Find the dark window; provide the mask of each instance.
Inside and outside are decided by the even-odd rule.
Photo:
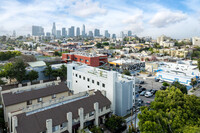
[[[76,78],[78,76],[76,73]]]
[[[92,112],[90,112],[89,115],[90,117],[94,115],[94,111]]]
[[[42,102],[42,98],[38,98],[38,102]]]
[[[31,105],[32,103],[32,101],[30,99],[28,102],[27,100],[27,105]]]
[[[92,83],[94,83],[94,80],[92,80]]]
[[[83,80],[85,80],[85,77],[83,77]]]
[[[97,80],[97,85],[99,85],[99,82]]]
[[[53,94],[52,97],[52,99],[56,98],[56,94]]]
[[[91,88],[89,86],[86,87]]]
[[[79,78],[81,78],[81,75],[79,75]]]
[[[103,82],[102,87],[106,88],[105,87],[105,84]]]
[[[88,83],[90,80],[88,77],[87,79]]]
[[[73,67],[73,70],[75,70],[75,67]]]
[[[76,79],[76,84],[78,82]]]

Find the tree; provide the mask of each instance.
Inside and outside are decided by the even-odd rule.
[[[106,120],[105,125],[112,133],[116,133],[123,132],[125,129],[126,131],[126,122],[124,118],[120,116],[118,116],[112,115],[111,117]]]
[[[103,42],[103,44],[101,45],[108,46],[109,46],[109,43],[107,42]]]
[[[50,81],[51,75],[52,77],[52,72],[53,72],[52,68],[48,62],[46,65],[46,67],[44,71],[44,74],[46,77],[47,75]]]
[[[167,82],[163,82],[163,86],[170,86]]]
[[[190,85],[192,85],[193,89],[194,87],[197,83],[196,79],[192,78],[191,81]]]
[[[27,75],[27,79],[31,81],[32,84],[32,81],[37,79],[39,76],[37,71],[31,70]]]
[[[199,57],[197,64],[199,70],[200,72],[200,59]]]
[[[183,92],[181,93],[187,94],[187,89],[185,85],[181,84],[177,81],[174,82],[170,85],[176,87],[174,88],[178,88]]]
[[[130,76],[131,74],[129,70],[123,70],[123,74],[126,75]]]
[[[14,77],[19,83],[23,83],[21,82],[25,79],[26,73],[26,68],[25,70],[26,67],[24,62],[22,61],[24,60],[18,59],[13,63],[13,71]]]
[[[183,93],[180,89],[173,86],[164,90],[159,90],[156,94],[155,100],[151,103],[150,107],[141,107],[141,114],[138,114],[139,122],[139,128],[141,132],[142,133],[152,132],[161,133],[182,133],[187,131],[188,132],[199,131],[200,119],[200,98],[193,95],[188,95]]]
[[[66,80],[67,76],[67,67],[64,65],[62,65],[60,69],[61,69],[62,72],[61,79]]]
[[[103,48],[102,44],[101,43],[97,43],[96,46],[98,48]]]
[[[93,133],[103,133],[103,132],[100,127],[95,126],[93,127],[89,130]]]
[[[5,65],[2,72],[2,76],[3,76],[10,80],[10,84],[11,83],[11,79],[13,79],[15,74],[14,73],[13,68],[13,64],[12,63],[9,63],[5,64]]]
[[[62,54],[57,51],[55,51],[54,54],[54,56],[62,56],[60,55]]]

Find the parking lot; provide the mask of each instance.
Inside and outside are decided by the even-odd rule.
[[[146,88],[148,90],[152,89],[159,90],[160,90],[160,89],[162,85],[163,84],[159,82],[155,82],[155,77],[154,76],[148,77],[147,76],[147,75],[142,74],[136,77],[142,81],[144,81],[144,84],[139,84],[143,87],[141,88]],[[153,101],[155,97],[155,95],[151,96],[153,97],[146,98],[145,96],[140,96],[136,99],[142,99],[144,102],[145,103],[148,101]],[[138,89],[140,88],[136,88],[136,91],[140,90]],[[137,85],[139,85],[138,83]]]

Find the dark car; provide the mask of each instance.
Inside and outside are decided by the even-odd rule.
[[[153,89],[151,92],[153,95],[158,91]]]
[[[159,82],[160,79],[155,79],[155,82]]]
[[[146,91],[146,88],[141,88],[142,91]]]
[[[139,84],[144,84],[144,81],[140,81]]]
[[[142,105],[143,101],[142,99],[138,99],[138,103],[141,103]]]
[[[139,88],[142,88],[141,84],[140,86],[139,84]]]
[[[161,86],[160,90],[166,90],[166,86]]]
[[[151,77],[152,75],[153,74],[148,74],[147,77]]]
[[[143,91],[140,89],[136,92],[141,93]]]
[[[142,91],[140,94],[140,96],[144,96],[146,92],[147,91]]]

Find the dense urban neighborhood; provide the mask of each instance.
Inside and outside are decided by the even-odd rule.
[[[121,1],[117,0],[102,1],[96,0],[56,0],[52,1],[42,0],[33,0],[29,1],[25,0],[0,0],[0,122],[0,133],[200,133],[200,44],[199,11],[200,2],[197,0],[169,1],[136,0],[132,1],[128,0]]]

